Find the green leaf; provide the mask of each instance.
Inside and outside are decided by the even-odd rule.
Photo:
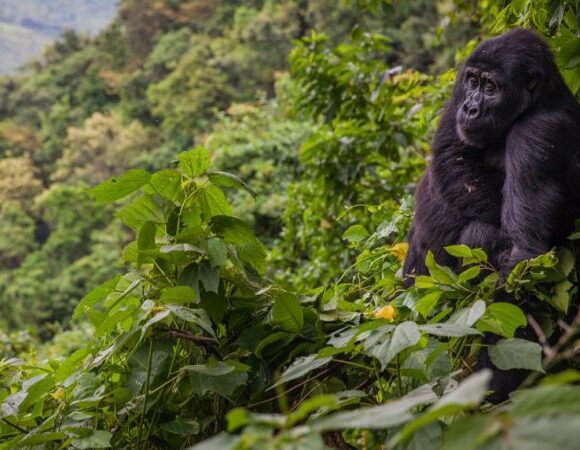
[[[174,421],[165,423],[161,425],[161,429],[169,433],[174,434],[181,436],[197,435],[200,431],[200,426],[198,422],[194,420],[189,420],[181,417],[177,417]]]
[[[113,292],[118,282],[119,282],[120,276],[118,276],[106,282],[91,290],[86,296],[81,299],[79,303],[76,307],[73,314],[73,319],[78,319],[82,314],[86,314],[92,307],[101,301],[111,293]]]
[[[184,366],[182,370],[186,371],[189,375],[194,392],[201,394],[208,392],[216,393],[228,396],[232,394],[237,387],[246,383],[248,377],[244,366],[233,364],[230,361],[226,362],[218,362],[214,364]]]
[[[510,339],[514,336],[516,329],[527,325],[527,320],[522,310],[515,305],[509,303],[497,302],[488,306],[484,315],[476,324],[476,328],[483,332],[491,332]]]
[[[424,289],[429,289],[435,286],[436,282],[433,278],[426,276],[422,275],[415,277],[415,285],[417,288]]]
[[[100,430],[88,429],[88,435],[83,437],[77,438],[72,440],[72,446],[77,449],[89,449],[106,448],[110,448],[111,446],[110,442],[113,436],[111,432],[104,430]]]
[[[465,410],[470,409],[480,404],[484,399],[492,374],[489,369],[484,369],[472,375],[460,382],[457,388],[446,394],[431,406],[428,411],[410,422],[389,442],[389,448],[395,443],[408,440],[417,430],[430,424],[445,416],[451,416]]]
[[[371,333],[370,337],[365,340],[364,345],[365,351],[378,359],[381,364],[383,371],[391,360],[402,351],[417,344],[421,336],[419,329],[415,323],[411,321],[406,321],[396,326],[392,334],[390,332],[381,334],[381,339],[377,339],[373,334],[381,333],[382,327]]]
[[[251,188],[238,177],[232,174],[224,172],[218,171],[213,171],[207,174],[209,179],[214,184],[232,188],[242,189],[246,191],[255,198],[258,195]]]
[[[152,175],[150,181],[149,179],[150,189],[146,191],[151,194],[155,193],[175,203],[180,203],[183,199],[183,194],[181,190],[181,179],[182,177],[180,173],[171,169],[166,169],[157,172]]]
[[[462,337],[470,335],[477,335],[481,334],[478,330],[462,325],[458,324],[448,323],[442,323],[438,324],[432,324],[420,325],[419,329],[431,335],[443,337]]]
[[[477,300],[468,308],[464,308],[455,312],[452,317],[450,317],[447,323],[451,323],[461,325],[468,327],[472,326],[484,315],[486,308],[486,303],[482,300]]]
[[[388,428],[403,424],[413,417],[411,413],[417,406],[434,402],[437,397],[430,385],[424,385],[413,391],[400,399],[389,402],[379,406],[366,407],[357,409],[351,411],[334,413],[326,417],[313,422],[311,426],[316,431],[321,432],[333,430],[362,428],[365,429],[381,429]]]
[[[210,166],[210,162],[211,156],[209,151],[201,146],[187,152],[183,152],[178,155],[179,163],[179,167],[185,175],[194,178],[203,174]]]
[[[150,180],[151,176],[147,171],[138,169],[128,171],[124,174],[118,177],[114,177],[96,186],[91,190],[92,194],[97,201],[105,203],[118,200],[134,192],[146,184]]]
[[[187,286],[175,286],[173,287],[169,287],[164,289],[161,293],[159,300],[162,303],[172,303],[181,304],[196,303],[196,298],[195,293],[191,287]]]
[[[241,439],[241,436],[230,435],[225,433],[221,433],[208,439],[189,448],[188,450],[236,450]]]
[[[219,288],[220,276],[218,270],[210,265],[208,261],[204,261],[200,264],[198,273],[199,281],[201,281],[205,290],[208,292],[212,292],[217,293]]]
[[[580,415],[580,386],[556,385],[546,385],[529,389],[517,391],[512,394],[513,403],[509,406],[509,414],[514,417],[531,417],[553,415],[569,414]]]
[[[165,219],[163,211],[160,206],[155,202],[151,196],[145,194],[143,195],[133,202],[125,206],[118,211],[116,215],[121,221],[130,227],[138,230],[144,223],[149,221],[158,224],[165,224]]]
[[[273,321],[284,330],[293,333],[300,333],[304,325],[304,314],[303,309],[299,302],[294,295],[287,293],[281,293],[276,298],[272,310]]]
[[[491,437],[493,437],[492,433],[494,422],[497,418],[490,416],[477,415],[461,419],[463,420],[454,421],[444,434],[444,442],[440,450],[479,450],[484,442]],[[488,450],[493,450],[493,446]]]
[[[266,252],[262,244],[255,236],[251,226],[242,220],[233,217],[225,216],[216,216],[212,218],[211,225],[212,231],[223,238],[226,242],[235,245],[239,256],[243,261],[253,267],[259,273],[261,274],[265,272]]]
[[[468,246],[464,245],[453,245],[444,247],[445,251],[452,256],[463,258],[471,258],[472,256],[472,251]]]
[[[193,309],[179,305],[169,304],[165,306],[171,311],[174,315],[184,321],[197,324],[199,326],[209,334],[214,337],[216,337],[215,333],[212,326],[211,322],[205,310],[201,309]]]
[[[432,292],[420,298],[415,304],[414,308],[423,318],[427,318],[430,313],[437,304],[442,294],[441,290],[440,291]]]
[[[227,247],[224,241],[220,238],[215,237],[208,239],[207,243],[207,247],[208,255],[213,266],[223,266],[227,261]]]
[[[557,309],[562,312],[567,313],[569,306],[571,295],[571,291],[574,286],[574,284],[568,280],[564,280],[554,286],[554,293],[549,302],[551,304]]]
[[[155,248],[155,243],[156,225],[152,222],[145,222],[139,230],[137,238],[138,248],[140,250],[146,250]]]
[[[274,387],[302,377],[310,372],[323,366],[333,359],[330,357],[317,357],[317,355],[309,355],[309,356],[297,358],[283,373],[279,379],[270,389]]]
[[[520,369],[524,369],[543,372],[542,363],[542,348],[538,343],[526,340],[515,338],[510,339],[505,339],[501,340],[496,344],[490,347],[489,351],[489,355],[494,365],[501,370]]]
[[[352,243],[357,243],[362,241],[369,236],[369,233],[363,225],[357,224],[350,227],[344,232],[342,238]]]
[[[221,216],[219,215],[230,216],[233,212],[233,210],[225,195],[221,189],[214,185],[208,184],[201,188],[198,194],[200,199],[201,204],[206,217],[210,218],[214,216]]]
[[[457,280],[459,284],[464,284],[469,281],[475,278],[480,274],[481,270],[482,269],[478,266],[474,266],[466,270],[459,275]]]
[[[580,425],[580,416],[555,415],[534,419],[528,418],[517,421],[510,429],[508,434],[505,438],[510,444],[510,448],[521,450],[545,450],[549,449],[566,450],[577,450]]]
[[[433,253],[429,250],[426,257],[426,265],[432,278],[434,279],[439,283],[447,285],[453,285],[456,280],[456,275],[452,272],[450,268],[438,265],[435,261]]]

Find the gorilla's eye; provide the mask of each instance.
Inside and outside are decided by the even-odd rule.
[[[485,90],[487,93],[491,93],[495,92],[496,88],[496,86],[492,81],[488,80],[485,85]]]
[[[470,73],[467,76],[467,83],[470,88],[476,88],[478,85],[478,81],[477,77],[474,74]]]

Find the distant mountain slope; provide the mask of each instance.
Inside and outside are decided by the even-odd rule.
[[[59,36],[64,29],[73,29],[84,34],[94,34],[107,25],[115,16],[118,0],[0,0],[0,75],[12,72],[32,58],[40,55],[45,46]]]

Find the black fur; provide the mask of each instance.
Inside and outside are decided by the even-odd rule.
[[[443,110],[432,148],[432,160],[418,187],[416,195],[416,212],[409,236],[409,251],[403,268],[407,286],[413,283],[413,275],[426,274],[425,255],[430,249],[439,263],[457,268],[457,261],[445,253],[443,246],[462,243],[474,247],[481,247],[488,253],[491,262],[506,275],[518,261],[539,255],[562,243],[574,227],[574,220],[580,217],[580,107],[560,75],[548,47],[540,37],[531,31],[516,29],[480,44],[460,69],[451,98]]]
[[[415,217],[409,236],[410,247],[404,266],[405,275],[426,274],[424,262],[427,250],[432,250],[439,263],[453,266],[457,262],[443,251],[443,246],[461,243],[486,250],[497,267],[507,272],[519,260],[536,256],[561,243],[574,227],[574,220],[580,217],[580,107],[565,84],[546,45],[541,38],[531,31],[516,29],[480,44],[467,60],[458,75],[451,99],[444,108],[432,147],[433,159],[417,188]],[[488,96],[478,88],[472,90],[469,73],[489,74],[496,91]]]

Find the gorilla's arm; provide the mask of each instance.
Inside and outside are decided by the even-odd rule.
[[[507,136],[505,161],[506,177],[503,189],[502,228],[514,244],[506,265],[503,269],[504,273],[509,272],[519,261],[537,256],[550,250],[566,231],[558,229],[565,223],[571,223],[565,219],[568,198],[567,173],[575,149],[570,148],[566,128],[571,125],[567,116],[556,112],[538,113],[514,125]]]

